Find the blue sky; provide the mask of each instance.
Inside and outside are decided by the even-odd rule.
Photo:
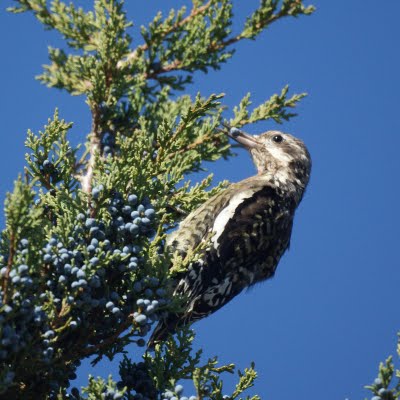
[[[362,399],[367,395],[362,386],[374,380],[379,362],[395,351],[397,331],[400,327],[398,307],[399,267],[399,225],[400,120],[399,116],[400,60],[398,49],[400,2],[388,0],[378,6],[374,0],[315,1],[318,10],[312,17],[284,20],[274,25],[256,41],[239,44],[234,58],[218,72],[196,75],[195,84],[188,89],[190,93],[225,92],[227,105],[233,107],[248,91],[252,92],[254,104],[258,104],[289,82],[293,91],[310,93],[298,109],[300,116],[277,128],[300,137],[306,142],[314,161],[310,186],[297,214],[290,250],[281,261],[275,278],[239,296],[222,310],[195,325],[198,345],[204,347],[206,356],[219,355],[221,362],[233,362],[242,369],[254,361],[260,376],[255,391],[265,399]],[[0,198],[1,202],[24,164],[24,141],[27,128],[38,131],[58,106],[62,117],[75,123],[73,133],[78,141],[90,130],[89,114],[83,99],[45,88],[33,79],[47,60],[47,46],[61,43],[56,33],[45,31],[31,15],[14,16],[6,13],[3,4],[0,14],[0,48],[2,61],[0,65],[0,141]],[[208,165],[217,180],[238,181],[254,173],[250,159],[244,151],[238,151],[238,157]],[[149,20],[156,10],[184,4],[184,0],[153,1],[128,3],[129,16],[138,26]],[[257,1],[236,2],[237,24],[257,5]],[[278,127],[272,122],[247,127],[249,132],[256,133]],[[104,364],[92,373],[107,375],[114,367]],[[84,384],[89,367],[85,366],[77,384]]]

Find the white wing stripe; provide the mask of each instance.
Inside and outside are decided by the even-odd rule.
[[[249,190],[242,192],[232,197],[228,204],[225,208],[221,210],[214,222],[212,230],[213,236],[211,240],[215,249],[218,250],[219,245],[218,240],[224,231],[226,225],[229,221],[234,215],[237,208],[244,200],[249,198],[257,191],[253,189],[254,190]]]

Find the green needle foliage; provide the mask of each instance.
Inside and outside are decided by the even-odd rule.
[[[165,236],[192,210],[226,187],[225,181],[211,188],[212,175],[197,183],[188,180],[189,174],[203,170],[203,161],[213,161],[231,155],[226,135],[219,128],[227,124],[239,126],[271,119],[280,124],[294,116],[293,109],[305,94],[288,95],[288,87],[251,110],[250,94],[230,113],[224,104],[224,94],[191,97],[181,93],[193,79],[195,72],[219,68],[234,55],[234,44],[245,39],[254,39],[272,24],[284,18],[311,14],[314,9],[299,0],[263,0],[241,27],[233,27],[233,5],[231,0],[192,0],[190,9],[183,7],[164,16],[160,12],[141,32],[141,42],[134,44],[128,32],[132,24],[127,18],[122,0],[95,0],[90,11],[56,0],[15,0],[9,11],[16,13],[31,12],[46,28],[58,31],[65,40],[65,49],[49,48],[49,63],[38,78],[43,84],[85,97],[92,119],[91,131],[80,147],[73,146],[68,139],[72,124],[61,119],[57,110],[42,131],[36,134],[28,130],[26,164],[23,176],[16,181],[14,192],[8,196],[5,207],[6,225],[0,240],[0,392],[3,399],[144,399],[184,398],[180,382],[191,380],[196,399],[237,399],[254,384],[256,373],[253,365],[238,376],[238,383],[232,394],[224,389],[221,374],[234,372],[235,365],[218,366],[216,357],[204,362],[200,351],[192,351],[193,332],[186,328],[156,347],[154,353],[144,352],[145,337],[154,323],[167,312],[179,310],[183,300],[172,296],[172,278],[196,257],[195,250],[184,261],[164,250]],[[82,359],[92,356],[93,364],[105,357],[111,358],[124,353],[119,379],[89,377],[88,386],[80,391],[68,385]]]
[[[365,386],[365,388],[372,392],[373,396],[370,400],[395,400],[400,398],[400,369],[396,369],[393,361],[393,357],[389,356],[385,361],[380,363],[378,371],[378,375],[372,384]],[[400,358],[400,339],[397,345],[397,354]]]

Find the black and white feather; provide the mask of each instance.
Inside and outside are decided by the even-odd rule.
[[[227,189],[210,199],[186,218],[180,225],[179,229],[170,235],[167,242],[169,249],[184,256],[189,249],[193,249],[203,242],[211,243],[203,252],[199,261],[191,265],[188,270],[177,282],[175,294],[184,296],[188,299],[183,313],[169,315],[158,324],[149,342],[150,346],[174,332],[177,327],[203,318],[221,308],[244,289],[273,276],[279,261],[289,245],[295,211],[301,200],[309,180],[311,165],[310,155],[302,141],[290,135],[275,131],[269,131],[257,136],[252,136],[232,127],[229,135],[249,150],[257,169],[257,175],[231,185]]]

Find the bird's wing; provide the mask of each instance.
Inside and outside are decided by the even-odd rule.
[[[187,216],[180,224],[178,229],[167,236],[167,246],[171,252],[178,251],[181,256],[185,256],[189,249],[195,249],[199,244],[207,239],[212,230],[215,217],[229,202],[234,190],[233,185],[211,198],[202,205]]]
[[[167,238],[167,245],[171,251],[178,251],[184,256],[188,250],[196,248],[201,242],[210,239],[210,234],[214,235],[219,233],[218,226],[222,227],[232,216],[239,205],[246,199],[251,198],[254,194],[265,186],[265,182],[262,179],[258,180],[253,177],[231,185],[223,191],[214,196],[208,200],[201,206],[188,215],[180,224],[178,229],[170,234]]]
[[[212,245],[204,253],[200,261],[193,263],[179,282],[175,292],[188,297],[186,315],[186,322],[201,318],[217,310],[228,302],[245,288],[255,283],[273,276],[280,258],[288,246],[292,227],[293,216],[292,205],[289,201],[285,201],[273,187],[265,186],[261,188],[252,187],[236,193],[219,213],[212,226]]]
[[[243,268],[251,271],[261,267],[268,268],[276,265],[289,243],[295,207],[294,201],[289,197],[282,196],[274,186],[265,186],[259,190],[254,191],[252,195],[246,198],[232,210],[225,209],[216,219],[212,230],[216,232],[213,237],[214,248],[221,263],[228,270],[239,265]],[[252,279],[259,280],[261,276],[254,276]],[[222,214],[229,213],[229,219]],[[218,223],[226,221],[225,226]]]

